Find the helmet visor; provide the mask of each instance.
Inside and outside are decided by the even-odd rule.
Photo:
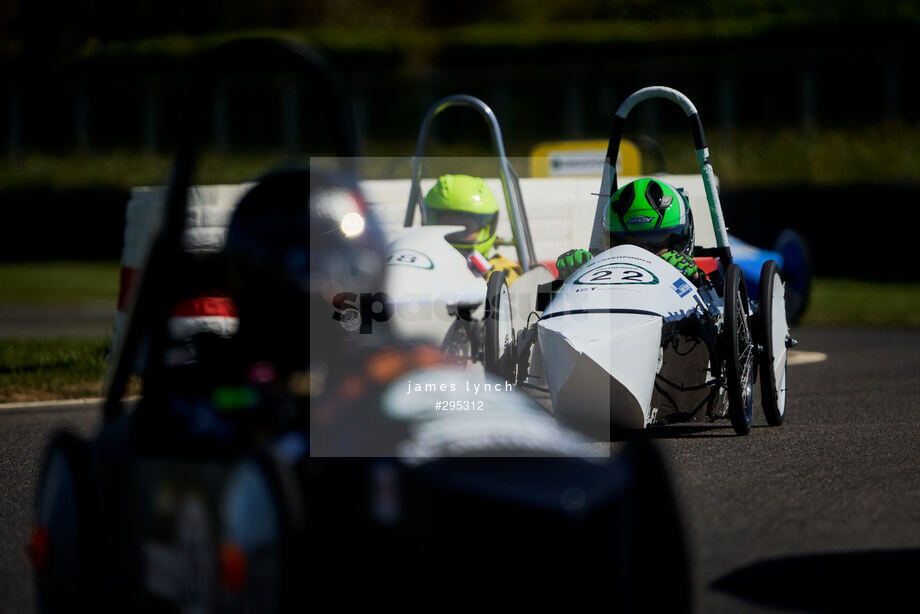
[[[427,212],[427,225],[463,226],[464,230],[455,232],[445,236],[446,240],[453,244],[472,245],[489,239],[494,233],[494,226],[498,213],[481,214],[458,211],[446,211],[429,208]]]
[[[608,237],[609,247],[625,244],[636,245],[657,254],[666,251],[677,251],[686,252],[691,248],[692,234],[691,227],[686,224],[679,227],[638,231],[610,231]]]

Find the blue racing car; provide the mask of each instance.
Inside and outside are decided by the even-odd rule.
[[[762,266],[768,260],[773,260],[778,264],[785,283],[787,320],[791,324],[797,323],[808,303],[812,274],[812,260],[807,241],[796,230],[786,229],[779,234],[772,249],[758,248],[730,234],[729,239],[735,262],[740,265],[744,275],[749,296],[756,296]]]

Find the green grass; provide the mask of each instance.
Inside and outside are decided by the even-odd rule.
[[[856,280],[834,279],[815,279],[809,304],[800,325],[831,326],[920,326],[920,283],[882,283]]]
[[[461,47],[490,50],[508,48],[536,49],[561,45],[575,46],[712,42],[789,36],[805,29],[823,31],[852,30],[858,25],[879,27],[895,21],[904,24],[916,24],[920,18],[914,3],[882,3],[865,1],[804,7],[802,2],[768,3],[748,7],[745,3],[704,2],[699,6],[686,3],[668,7],[668,17],[663,19],[662,11],[646,2],[619,3],[577,2],[531,3],[526,9],[518,3],[498,3],[481,22],[459,13],[449,26],[429,24],[416,2],[393,4],[366,1],[336,2],[326,8],[324,18],[309,27],[302,21],[284,29],[254,25],[254,29],[239,29],[195,35],[171,34],[136,40],[102,42],[92,37],[72,52],[78,58],[109,58],[119,60],[130,58],[185,58],[202,50],[239,37],[264,36],[310,43],[338,60],[354,53],[371,54],[432,55]]]
[[[743,187],[797,184],[842,185],[858,183],[900,183],[917,184],[920,180],[920,125],[894,123],[850,129],[818,129],[807,131],[788,128],[776,131],[756,130],[723,131],[712,125],[707,133],[714,169],[724,187]],[[135,186],[164,184],[172,158],[165,154],[112,151],[70,156],[38,154],[0,158],[0,184],[4,189],[114,187],[126,189]],[[226,183],[252,180],[285,159],[281,153],[252,153],[235,155],[208,153],[202,157],[196,183]],[[410,176],[408,158],[414,151],[414,142],[407,140],[365,142],[364,156],[402,158],[406,163],[394,165],[394,161],[370,160],[364,176],[382,178],[378,165],[394,178]],[[689,133],[659,137],[667,171],[674,173],[698,173]],[[492,155],[487,143],[480,146],[455,144],[432,148],[430,155],[450,157],[487,157]],[[506,143],[509,157],[526,158],[537,140],[520,139]],[[653,159],[647,157],[642,161],[647,172],[659,170]],[[527,174],[527,165],[516,159],[515,165],[519,173]],[[637,134],[625,134],[626,138],[635,138]]]
[[[0,402],[31,401],[99,396],[105,367],[105,358],[111,346],[111,338],[106,336],[85,338],[50,338],[0,339]],[[0,315],[4,306],[23,307],[53,307],[82,306],[95,304],[116,307],[119,273],[119,263],[73,262],[49,262],[45,263],[0,263]]]
[[[101,337],[94,338],[0,339],[0,402],[30,401],[73,398],[96,397],[101,395],[101,382],[105,369],[105,361],[112,339]]]
[[[44,263],[0,263],[0,305],[23,306],[35,305],[40,306],[104,304],[115,306],[117,302],[120,264],[111,262],[48,262]]]
[[[172,154],[117,150],[104,152],[93,152],[76,155],[58,155],[35,153],[0,158],[0,185],[5,189],[50,188],[60,189],[108,187],[127,188],[138,186],[165,185],[173,162]],[[195,176],[196,183],[235,183],[252,180],[285,160],[284,153],[253,153],[235,154],[205,153],[200,160]]]

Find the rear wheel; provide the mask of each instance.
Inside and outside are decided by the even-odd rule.
[[[451,325],[442,343],[441,349],[448,361],[453,362],[461,366],[465,366],[476,359],[480,351],[480,338],[478,324],[470,321],[464,317],[458,317]]]
[[[786,341],[788,334],[788,325],[786,319],[785,286],[781,278],[779,267],[774,261],[770,260],[764,263],[760,276],[759,299],[760,312],[758,337],[763,350],[760,360],[760,369],[762,408],[768,424],[777,427],[783,423],[785,413],[787,352]]]
[[[746,435],[750,432],[752,419],[754,364],[754,346],[747,306],[748,302],[742,272],[738,264],[731,264],[726,273],[725,312],[725,324],[723,332],[729,407],[728,413],[735,431],[740,435]]]
[[[491,273],[487,286],[486,305],[484,320],[484,365],[486,370],[514,384],[517,363],[515,331],[513,325],[510,296],[505,274],[502,270]]]

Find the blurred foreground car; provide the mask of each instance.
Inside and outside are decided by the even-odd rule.
[[[434,609],[464,605],[545,604],[547,598],[593,604],[599,597],[614,609],[687,611],[690,603],[689,569],[680,520],[664,466],[654,449],[638,443],[611,460],[606,446],[591,442],[562,427],[521,393],[501,391],[502,383],[442,365],[438,348],[397,342],[383,323],[368,335],[356,334],[330,317],[338,292],[373,290],[381,280],[385,245],[349,171],[283,170],[265,175],[243,196],[231,222],[225,249],[206,262],[211,271],[223,269],[227,295],[236,306],[240,328],[230,336],[205,330],[188,345],[176,345],[168,323],[185,286],[176,284],[199,265],[182,250],[182,235],[195,156],[191,128],[173,170],[165,218],[139,281],[125,332],[110,373],[103,424],[90,442],[62,432],[50,443],[38,487],[31,547],[40,611],[247,612],[302,611],[318,603]],[[259,40],[231,43],[205,57],[199,78],[226,62],[269,58],[304,64],[330,99],[342,157],[354,152],[350,121],[334,80],[311,53],[289,45]],[[481,409],[436,410],[434,404],[450,398],[442,392],[471,385],[499,390]],[[121,400],[138,353],[145,354],[143,395],[133,410]]]

